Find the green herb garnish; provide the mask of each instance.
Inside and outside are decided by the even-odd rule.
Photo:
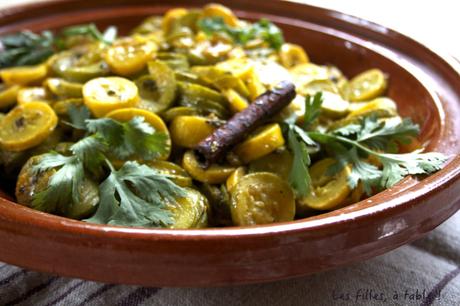
[[[86,130],[87,128],[86,124],[86,120],[90,119],[91,115],[91,114],[90,110],[86,107],[76,107],[75,105],[71,104],[69,106],[68,113],[70,120],[70,122],[64,121],[64,123],[76,129],[82,130]]]
[[[143,117],[136,117],[128,122],[123,123],[107,118],[87,120],[87,125],[88,131],[94,133],[103,139],[106,144],[110,146],[110,153],[119,159],[126,160],[130,158],[136,158],[148,161],[152,160],[162,154],[164,154],[169,146],[167,143],[167,137],[165,133],[155,132],[154,128],[144,121]]]
[[[101,33],[98,29],[95,24],[91,23],[92,24],[79,25],[68,27],[63,29],[60,33],[60,38],[64,38],[72,36],[87,36],[93,38],[94,40],[110,44],[114,41],[117,35],[117,28],[113,26],[108,27],[104,33]]]
[[[165,202],[174,203],[175,198],[186,195],[181,188],[170,181],[168,177],[160,174],[147,166],[138,164],[137,162],[127,161],[119,171],[112,168],[109,176],[100,186],[100,194],[101,200],[97,212],[90,218],[85,221],[94,223],[133,226],[162,226],[172,224],[170,213],[165,208]]]
[[[1,46],[0,50],[0,68],[25,65],[33,65],[44,61],[55,52],[54,42],[55,38],[52,32],[48,31],[43,31],[40,35],[29,31],[22,31],[22,32],[5,36],[0,39]]]
[[[293,162],[291,170],[289,176],[289,181],[291,185],[296,192],[299,197],[303,197],[307,195],[310,189],[311,179],[309,174],[308,169],[311,163],[309,154],[305,142],[301,141],[297,136],[293,129],[289,129],[288,134],[288,145],[293,154]]]
[[[397,154],[397,143],[408,144],[413,136],[419,135],[419,127],[406,117],[403,121],[391,120],[379,121],[377,117],[371,116],[359,119],[355,122],[330,132],[308,131],[307,129],[319,115],[322,101],[322,96],[318,94],[313,97],[307,96],[303,129],[293,125],[289,125],[288,136],[289,147],[294,156],[294,160],[290,178],[291,184],[300,197],[308,193],[310,178],[305,166],[309,164],[309,158],[307,149],[299,149],[302,141],[305,148],[316,143],[329,147],[331,152],[335,152],[336,164],[331,167],[326,175],[333,175],[339,172],[345,165],[350,164],[352,169],[347,182],[352,189],[356,187],[358,182],[362,182],[364,189],[369,196],[374,188],[380,190],[389,188],[403,179],[406,175],[418,175],[429,174],[441,169],[447,158],[443,154],[434,152],[424,153],[417,151],[409,153]],[[381,169],[366,160],[371,155],[382,164]],[[383,153],[382,151],[390,152],[392,153]]]
[[[410,153],[399,154],[393,153],[382,153],[383,150],[396,152],[397,142],[406,143],[410,141],[410,137],[418,135],[419,127],[407,118],[398,123],[387,121],[379,122],[375,116],[370,116],[360,120],[360,124],[354,124],[328,133],[308,132],[309,136],[314,140],[326,145],[334,144],[337,149],[337,144],[341,144],[345,149],[337,151],[336,157],[341,165],[349,162],[353,167],[348,181],[351,188],[355,188],[358,182],[362,182],[366,193],[371,194],[372,187],[382,190],[391,187],[408,175],[414,175],[429,174],[440,169],[447,159],[443,154],[434,152],[424,153],[417,151]],[[370,156],[375,158],[383,165],[381,170],[364,159]],[[347,130],[346,137],[342,135]],[[335,168],[340,171],[340,166]],[[335,171],[331,171],[332,176]]]
[[[32,206],[37,209],[50,212],[60,205],[67,205],[80,202],[78,188],[85,177],[90,177],[108,170],[109,174],[99,187],[100,197],[100,204],[94,216],[86,221],[120,225],[159,226],[171,224],[171,218],[165,207],[165,202],[172,202],[175,198],[186,195],[183,189],[171,181],[168,176],[160,173],[148,167],[132,161],[127,162],[117,171],[110,161],[110,157],[120,160],[136,159],[151,160],[164,153],[168,145],[166,136],[161,132],[157,132],[140,117],[136,117],[128,122],[119,122],[109,118],[97,119],[85,119],[85,129],[89,134],[70,147],[71,155],[67,156],[53,152],[44,155],[40,162],[32,169],[37,173],[52,169],[57,169],[48,182],[48,187],[35,195]],[[76,120],[72,125],[81,127],[81,121],[88,112],[72,107],[69,111],[71,119]]]
[[[198,28],[208,35],[219,33],[229,36],[236,44],[246,45],[250,41],[254,39],[259,38],[268,43],[270,47],[276,50],[279,50],[284,42],[283,33],[275,24],[266,19],[262,19],[253,24],[241,27],[231,27],[225,23],[222,17],[210,17],[201,19],[198,23]]]
[[[34,166],[33,171],[35,172],[34,176],[38,175],[39,172],[43,172],[52,169],[59,168],[56,173],[53,174],[49,180],[47,189],[36,194],[32,202],[32,208],[46,212],[53,212],[58,207],[62,205],[65,206],[71,203],[78,203],[80,199],[78,191],[78,186],[83,182],[84,172],[83,162],[76,156],[64,156],[54,152],[45,154],[38,164]]]
[[[311,179],[308,170],[311,162],[307,147],[310,147],[318,145],[311,139],[306,131],[311,124],[315,121],[320,114],[320,109],[322,101],[322,95],[319,91],[315,96],[307,96],[305,102],[305,112],[303,125],[304,129],[291,122],[288,126],[288,146],[293,154],[293,162],[289,177],[290,184],[294,189],[299,197],[305,197],[308,193],[310,189]]]
[[[306,98],[305,103],[305,109],[303,127],[304,130],[307,130],[310,126],[319,116],[321,112],[321,107],[323,100],[322,92],[318,92],[313,96],[308,95]]]
[[[27,30],[21,32],[0,37],[0,68],[28,65],[32,65],[41,63],[58,51],[66,49],[66,39],[73,36],[80,36],[85,37],[108,44],[110,44],[115,40],[117,33],[116,27],[111,26],[102,34],[94,24],[84,24],[65,28],[56,36],[50,31],[44,31],[39,34]]]

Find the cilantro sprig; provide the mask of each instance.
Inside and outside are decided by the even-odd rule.
[[[97,41],[103,42],[107,44],[111,44],[116,39],[117,33],[117,28],[114,26],[110,26],[106,29],[104,33],[101,33],[95,24],[91,23],[90,24],[86,24],[67,27],[63,29],[60,33],[60,37],[63,38],[74,36],[86,36],[92,38]]]
[[[12,34],[0,37],[0,68],[12,67],[17,66],[38,64],[44,61],[56,52],[66,48],[66,39],[73,36],[81,36],[100,41],[107,44],[111,44],[115,39],[117,35],[117,30],[115,26],[108,27],[104,33],[101,33],[93,23],[73,26],[65,28],[56,35],[49,31],[44,31],[40,33],[35,33],[27,30]]]
[[[83,163],[77,156],[64,156],[54,152],[45,154],[38,164],[33,167],[34,175],[35,176],[42,172],[52,169],[59,168],[51,177],[49,180],[47,189],[35,194],[31,206],[38,210],[52,213],[59,207],[63,207],[71,204],[72,203],[77,203],[80,199],[78,188],[83,181],[84,177],[84,170]]]
[[[311,179],[308,170],[311,162],[306,143],[300,140],[299,139],[294,130],[291,127],[288,131],[288,145],[293,154],[293,162],[291,170],[289,176],[289,181],[291,185],[296,192],[299,197],[303,197],[307,195],[310,189]]]
[[[313,96],[308,95],[306,98],[305,103],[305,110],[303,124],[303,128],[304,130],[308,130],[308,129],[315,120],[320,116],[321,110],[321,106],[323,101],[322,92],[318,92]]]
[[[355,188],[360,180],[363,184],[363,187],[367,194],[371,194],[373,186],[380,190],[389,188],[401,180],[408,175],[414,175],[429,174],[441,169],[443,164],[447,159],[443,154],[435,152],[422,153],[418,151],[400,154],[392,153],[383,153],[371,147],[373,145],[377,148],[391,144],[397,139],[413,133],[412,128],[408,128],[414,124],[410,120],[406,120],[399,124],[394,126],[381,125],[377,130],[371,130],[366,133],[367,123],[375,124],[377,118],[369,120],[364,120],[359,133],[363,138],[352,139],[330,133],[308,132],[309,136],[314,140],[326,145],[335,144],[339,143],[349,150],[345,149],[337,151],[336,157],[339,165],[352,164],[352,170],[348,181],[350,188]],[[383,165],[381,170],[369,162],[364,159],[370,156],[375,158]],[[336,171],[340,171],[342,167],[335,167]],[[386,139],[379,135],[380,134],[386,134]],[[335,171],[330,171],[330,175],[335,174]],[[407,130],[402,134],[401,130]],[[376,134],[371,136],[372,131]]]
[[[5,36],[0,38],[0,68],[3,68],[13,66],[30,65],[39,63],[45,60],[55,52],[54,42],[55,38],[52,32],[48,31],[44,31],[40,34],[36,34],[30,31],[23,31],[18,33]]]
[[[163,226],[171,224],[172,220],[169,211],[165,209],[165,202],[173,203],[177,197],[182,197],[185,195],[181,188],[170,181],[167,176],[163,175],[144,165],[141,165],[134,161],[127,161],[119,171],[112,168],[109,176],[100,186],[100,202],[99,207],[95,214],[85,221],[94,223],[133,226]]]
[[[267,42],[272,49],[279,50],[284,42],[283,33],[275,24],[266,19],[262,19],[255,23],[241,27],[231,27],[225,23],[222,17],[209,17],[201,19],[198,23],[198,26],[205,34],[210,35],[217,33],[221,33],[230,37],[235,43],[243,45],[256,38],[259,38]]]
[[[397,143],[407,144],[411,143],[411,139],[419,134],[419,126],[415,124],[408,118],[404,118],[401,122],[398,120],[388,120],[379,122],[377,117],[373,115],[359,119],[358,123],[353,123],[337,129],[333,131],[334,134],[352,138],[368,147],[378,150],[393,152],[397,152],[398,148]]]
[[[161,132],[157,132],[140,117],[136,117],[128,122],[119,122],[109,118],[97,119],[84,119],[89,113],[84,109],[70,108],[71,125],[83,128],[87,131],[87,136],[78,141],[70,147],[70,155],[66,156],[55,152],[51,152],[44,155],[38,164],[33,167],[35,174],[52,169],[56,170],[49,179],[48,187],[35,195],[32,203],[33,207],[42,211],[51,212],[58,207],[78,203],[80,199],[78,188],[83,181],[85,177],[93,177],[101,173],[109,173],[99,186],[100,200],[98,208],[94,216],[85,221],[91,222],[118,225],[145,226],[163,226],[171,223],[171,217],[164,203],[172,203],[176,198],[185,196],[185,191],[170,180],[170,177],[135,161],[128,161],[117,171],[111,162],[111,157],[119,160],[138,159],[148,161],[164,153],[168,145],[166,135]],[[83,120],[86,126],[81,126]]]
[[[398,143],[406,144],[410,143],[411,139],[419,134],[419,127],[406,117],[403,121],[393,120],[379,120],[375,115],[357,119],[356,121],[332,131],[324,132],[307,130],[319,115],[322,101],[321,92],[312,97],[306,96],[304,122],[302,127],[290,124],[288,132],[288,143],[294,159],[290,177],[291,184],[296,191],[299,197],[305,196],[309,191],[310,178],[307,167],[310,162],[307,146],[318,144],[329,147],[331,152],[335,152],[336,163],[327,171],[326,175],[334,175],[342,170],[347,165],[351,165],[351,172],[348,178],[348,184],[353,190],[360,181],[369,196],[373,190],[381,190],[391,187],[408,175],[424,175],[440,170],[447,159],[443,154],[434,152],[423,153],[419,150],[409,153],[397,154]],[[367,160],[371,156],[380,163],[380,168]]]
[[[303,124],[303,128],[292,123],[288,123],[288,146],[293,155],[293,162],[289,177],[289,181],[299,197],[304,197],[308,195],[310,188],[311,180],[308,169],[311,163],[308,148],[317,146],[317,143],[309,136],[307,131],[311,124],[317,119],[320,114],[320,108],[322,101],[322,93],[318,93],[314,96],[307,96],[305,103],[305,111]]]
[[[169,145],[167,142],[168,139],[166,134],[161,132],[156,132],[152,126],[145,122],[143,117],[136,117],[128,122],[119,122],[109,118],[86,120],[86,123],[88,131],[97,135],[97,138],[102,139],[101,143],[104,143],[111,147],[110,153],[119,159],[126,160],[130,158],[135,158],[147,161],[151,160],[163,154],[165,154]]]

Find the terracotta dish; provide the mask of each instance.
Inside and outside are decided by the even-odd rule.
[[[333,11],[285,1],[245,0],[219,1],[237,12],[239,17],[252,20],[267,16],[284,30],[286,40],[303,45],[314,63],[330,63],[337,66],[349,76],[373,67],[379,68],[390,76],[388,95],[397,102],[402,115],[410,117],[421,126],[421,138],[429,151],[438,151],[452,156],[445,168],[432,176],[419,181],[408,178],[392,188],[351,206],[307,219],[273,225],[255,227],[195,230],[178,230],[127,228],[89,224],[38,212],[16,204],[4,192],[0,201],[0,261],[39,271],[106,282],[158,286],[209,286],[270,281],[309,274],[377,256],[418,238],[447,219],[460,208],[460,65],[450,58],[437,53],[417,42],[396,32],[361,19]],[[27,29],[38,31],[94,21],[102,28],[114,24],[125,32],[151,14],[161,14],[171,7],[184,6],[202,6],[206,1],[94,0],[67,0],[36,3],[1,10],[0,34]]]

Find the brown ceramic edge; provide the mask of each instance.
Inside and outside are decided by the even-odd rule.
[[[340,210],[320,215],[320,220],[314,220],[306,219],[268,225],[262,225],[255,227],[213,228],[197,230],[178,230],[132,227],[123,227],[92,224],[42,213],[19,205],[0,197],[0,206],[6,214],[2,213],[0,219],[5,218],[25,224],[31,225],[31,218],[41,221],[32,225],[41,228],[55,229],[63,232],[62,225],[69,225],[73,227],[65,227],[65,231],[91,235],[101,235],[105,237],[105,233],[116,233],[119,238],[125,237],[136,238],[149,238],[153,234],[164,239],[170,238],[174,240],[196,238],[206,239],[223,238],[233,238],[236,234],[240,236],[260,236],[269,235],[273,233],[286,234],[297,231],[322,229],[337,223],[342,223],[352,220],[357,221],[385,213],[392,209],[402,210],[415,204],[424,197],[438,191],[442,187],[450,186],[460,179],[460,157],[458,156],[451,161],[443,169],[408,189],[414,197],[408,200],[405,196],[395,198],[391,198],[391,194],[384,192],[370,198],[374,200],[375,205],[355,212],[334,216]],[[382,28],[430,53],[442,61],[460,76],[460,65],[450,56],[441,51],[423,44],[394,30],[366,20],[365,24],[358,24],[369,31],[379,33]],[[17,12],[37,8],[51,4],[46,2],[30,3],[10,7],[2,11],[4,16],[13,15]],[[287,1],[291,4],[308,6],[326,12],[332,12],[335,19],[354,27],[356,24],[339,17],[345,14],[333,10]],[[346,14],[359,22],[365,19]],[[65,0],[61,2],[72,2],[72,0]],[[460,201],[458,206],[456,210],[460,209]],[[389,203],[385,199],[390,199]],[[43,218],[44,214],[48,218]]]

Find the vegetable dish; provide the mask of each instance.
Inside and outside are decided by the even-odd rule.
[[[2,188],[14,194],[18,203],[40,211],[94,223],[129,226],[180,228],[184,229],[226,226],[247,226],[295,220],[350,205],[394,185],[409,175],[426,175],[441,169],[447,157],[437,152],[423,152],[423,146],[417,139],[420,126],[398,114],[397,103],[385,95],[391,76],[374,67],[349,78],[337,66],[314,64],[302,46],[284,41],[282,30],[266,18],[252,23],[239,19],[229,8],[216,4],[209,4],[200,9],[174,8],[159,16],[148,17],[127,36],[119,36],[116,27],[109,27],[102,32],[93,24],[76,25],[54,32],[33,33],[27,30],[0,38],[0,68],[0,171]]]

